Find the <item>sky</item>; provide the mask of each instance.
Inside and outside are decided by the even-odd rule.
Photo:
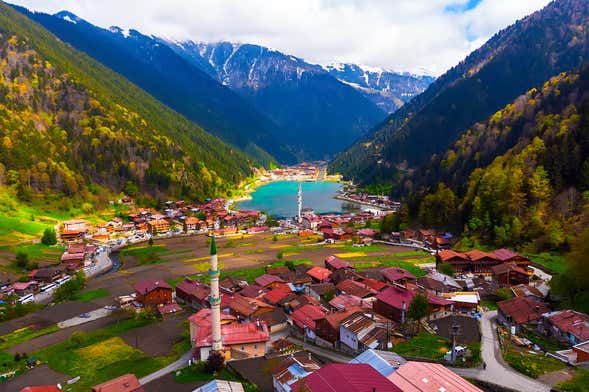
[[[320,64],[347,62],[399,71],[438,76],[455,65],[497,32],[525,16],[545,6],[550,0],[158,0],[14,0],[10,2],[35,10],[50,13],[67,10],[100,27],[118,26],[125,29],[133,28],[145,34],[181,41],[186,40],[214,42],[223,41],[258,44]]]

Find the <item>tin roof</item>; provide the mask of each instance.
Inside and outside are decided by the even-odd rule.
[[[358,392],[371,392],[375,390],[378,392],[382,391],[393,392],[403,392],[397,387],[368,364],[339,364],[333,363],[327,365],[311,374],[303,379],[303,389],[312,392],[337,391]],[[299,385],[299,381],[293,385],[293,390],[297,390]]]
[[[307,271],[306,273],[313,278],[318,280],[321,281],[328,279],[332,272],[324,267],[316,266]]]
[[[396,369],[407,362],[404,358],[393,352],[369,349],[368,349],[350,361],[349,363],[363,363],[368,364],[371,366],[381,374],[386,377],[388,376]]]
[[[134,287],[136,292],[142,294],[146,294],[160,288],[172,290],[172,287],[163,280],[150,279],[146,279],[137,283]]]
[[[404,392],[450,392],[454,391],[467,392],[482,392],[482,390],[440,364],[409,361],[402,365],[387,378],[398,388]]]

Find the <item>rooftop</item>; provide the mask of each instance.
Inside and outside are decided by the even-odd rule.
[[[137,378],[134,374],[126,374],[98,385],[92,387],[92,392],[143,392],[144,390]]]
[[[407,279],[414,280],[416,279],[414,275],[404,269],[397,267],[389,267],[381,270],[382,275],[389,281],[394,282],[403,279]]]
[[[382,391],[391,392],[403,392],[397,387],[368,364],[337,364],[333,363],[327,365],[311,374],[303,379],[303,390],[314,392],[336,391],[357,392],[371,392],[375,390],[378,392]],[[297,390],[299,383],[293,384],[293,390]]]
[[[313,278],[318,280],[321,281],[328,279],[332,272],[324,267],[316,266],[307,271],[306,273]]]
[[[331,255],[325,258],[325,263],[335,269],[350,268],[352,267],[352,265],[349,261],[345,260],[344,260],[333,255]]]
[[[506,315],[511,317],[514,322],[518,324],[536,320],[541,318],[542,314],[549,312],[549,308],[547,304],[529,299],[526,297],[514,297],[514,298],[498,302],[497,304],[500,311]]]
[[[478,388],[442,365],[431,363],[410,361],[400,366],[396,371],[387,377],[395,386],[404,392],[451,392],[455,391],[466,392],[483,392]]]
[[[134,287],[136,292],[142,294],[146,294],[151,292],[159,288],[167,289],[172,290],[172,288],[169,284],[162,280],[150,279],[146,279],[137,283]]]
[[[377,300],[379,300],[397,309],[403,309],[403,304],[404,302],[407,309],[408,309],[410,303],[413,298],[414,293],[408,290],[394,286],[386,289],[376,296]]]
[[[407,362],[404,358],[393,352],[369,349],[368,349],[350,361],[349,363],[361,363],[368,364],[371,366],[381,374],[386,377],[388,376],[396,369]]]

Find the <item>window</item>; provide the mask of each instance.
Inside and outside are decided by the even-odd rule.
[[[241,351],[244,351],[245,349],[243,344],[241,347]]]
[[[257,350],[258,349],[258,345],[256,344],[254,344],[254,349]]]

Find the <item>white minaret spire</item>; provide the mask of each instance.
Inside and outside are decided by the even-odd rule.
[[[301,224],[302,222],[302,186],[301,182],[299,182],[298,187],[298,217],[297,215],[298,223]]]
[[[211,236],[210,259],[210,267],[209,271],[211,292],[209,301],[211,305],[212,327],[212,351],[221,351],[223,348],[221,338],[221,327],[220,304],[221,301],[219,291],[219,278],[220,272],[218,268],[218,260],[214,234]]]

